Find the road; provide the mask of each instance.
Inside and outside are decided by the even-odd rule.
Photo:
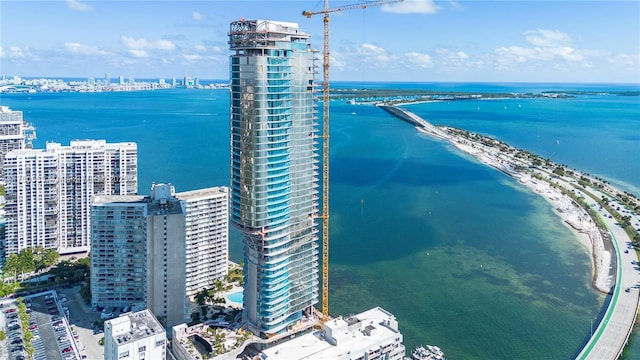
[[[636,252],[631,246],[631,240],[622,227],[617,223],[612,214],[604,209],[594,209],[600,213],[612,237],[613,250],[617,261],[616,284],[609,306],[602,320],[589,341],[576,358],[582,360],[594,360],[617,359],[624,348],[634,324],[640,301],[640,266]],[[601,198],[603,194],[597,191],[590,190],[596,197]]]
[[[79,293],[79,286],[73,288],[60,290],[60,293],[65,295],[69,301],[65,304],[69,309],[69,323],[73,325],[74,329],[78,334],[78,346],[81,355],[85,355],[89,359],[104,359],[104,347],[98,344],[99,340],[103,337],[104,334],[93,335],[93,322],[100,320],[99,312],[92,312],[89,306],[85,304]]]

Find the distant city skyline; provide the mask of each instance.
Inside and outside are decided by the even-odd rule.
[[[458,1],[406,0],[400,3],[335,12],[331,16],[331,81],[420,81],[555,82],[640,82],[640,1]],[[268,19],[298,23],[302,30],[311,34],[313,48],[322,51],[322,14],[307,18],[301,15],[302,10],[318,11],[322,9],[322,1],[133,1],[128,2],[57,0],[53,1],[3,1],[1,19],[0,74],[8,76],[102,78],[108,73],[115,79],[119,76],[149,79],[189,76],[205,79],[229,79],[227,38],[230,22],[242,18]],[[330,7],[338,7],[359,1],[330,1]]]

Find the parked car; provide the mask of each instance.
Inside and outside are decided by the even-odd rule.
[[[113,313],[111,312],[106,312],[108,313],[102,312],[100,316],[101,319],[104,320],[111,319],[113,317]]]

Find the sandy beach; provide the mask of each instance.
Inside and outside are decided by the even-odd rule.
[[[533,170],[531,161],[518,156],[519,152],[496,140],[479,136],[471,135],[462,130],[451,128],[434,126],[411,112],[392,106],[380,106],[385,110],[390,112],[414,124],[417,130],[428,135],[447,141],[461,151],[474,157],[483,163],[492,167],[518,180],[519,183],[525,186],[548,201],[556,213],[570,229],[574,231],[576,240],[588,251],[592,259],[592,284],[595,289],[604,293],[610,293],[612,286],[609,276],[611,265],[611,253],[606,249],[603,237],[595,222],[583,207],[575,202],[572,198],[554,187],[547,181],[532,177]],[[555,164],[547,164],[551,169]]]
[[[575,232],[576,238],[580,243],[590,254],[592,258],[593,287],[604,293],[610,293],[612,284],[609,280],[609,275],[611,264],[611,253],[606,250],[603,237],[589,214],[569,197],[557,189],[552,187],[548,182],[533,178],[525,172],[516,170],[518,165],[523,165],[520,160],[515,159],[492,147],[487,147],[478,143],[470,144],[468,139],[456,137],[450,134],[446,137],[442,136],[460,150],[473,156],[485,164],[495,168],[517,179],[521,185],[522,184],[548,201],[553,207],[555,212],[563,221],[565,225]]]
[[[441,136],[462,151],[473,156],[485,164],[495,168],[515,178],[522,184],[548,201],[553,207],[555,212],[563,221],[565,225],[575,232],[577,241],[590,253],[592,260],[592,271],[593,279],[592,284],[595,289],[604,293],[610,293],[612,285],[609,279],[609,275],[611,264],[611,253],[606,250],[603,237],[593,220],[586,210],[574,202],[571,198],[552,186],[548,182],[533,178],[525,171],[518,171],[518,165],[527,165],[520,160],[512,157],[493,147],[488,147],[478,143],[470,144],[468,139],[448,134],[448,136]]]

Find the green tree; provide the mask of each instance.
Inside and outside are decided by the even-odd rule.
[[[23,274],[26,273],[35,271],[36,267],[34,254],[32,248],[27,248],[20,251],[18,255],[20,267]]]
[[[191,317],[192,323],[196,323],[200,322],[200,313],[198,312],[193,312],[192,314],[191,312]]]
[[[205,304],[206,300],[206,290],[200,290],[195,296],[196,303],[200,306],[202,306]]]
[[[16,282],[6,283],[4,277],[0,280],[0,297],[4,297],[15,292],[16,290],[20,288],[20,284]]]
[[[41,246],[37,246],[33,251],[33,256],[35,271],[39,272],[48,268],[56,264],[60,256],[55,249],[45,249]]]
[[[72,285],[76,285],[90,278],[90,261],[80,261],[72,262],[65,260],[60,262],[49,271],[50,274],[55,277],[57,283],[69,282]]]
[[[45,266],[49,267],[55,265],[58,261],[60,257],[59,253],[54,249],[45,249],[43,263],[44,261]]]
[[[14,281],[18,282],[17,281],[18,274],[19,270],[19,259],[17,254],[11,254],[6,258],[5,262],[5,265],[3,271],[4,274],[13,274],[14,277]]]
[[[86,284],[83,284],[80,288],[79,292],[84,301],[88,304],[92,303],[91,302],[91,288],[90,283]]]

